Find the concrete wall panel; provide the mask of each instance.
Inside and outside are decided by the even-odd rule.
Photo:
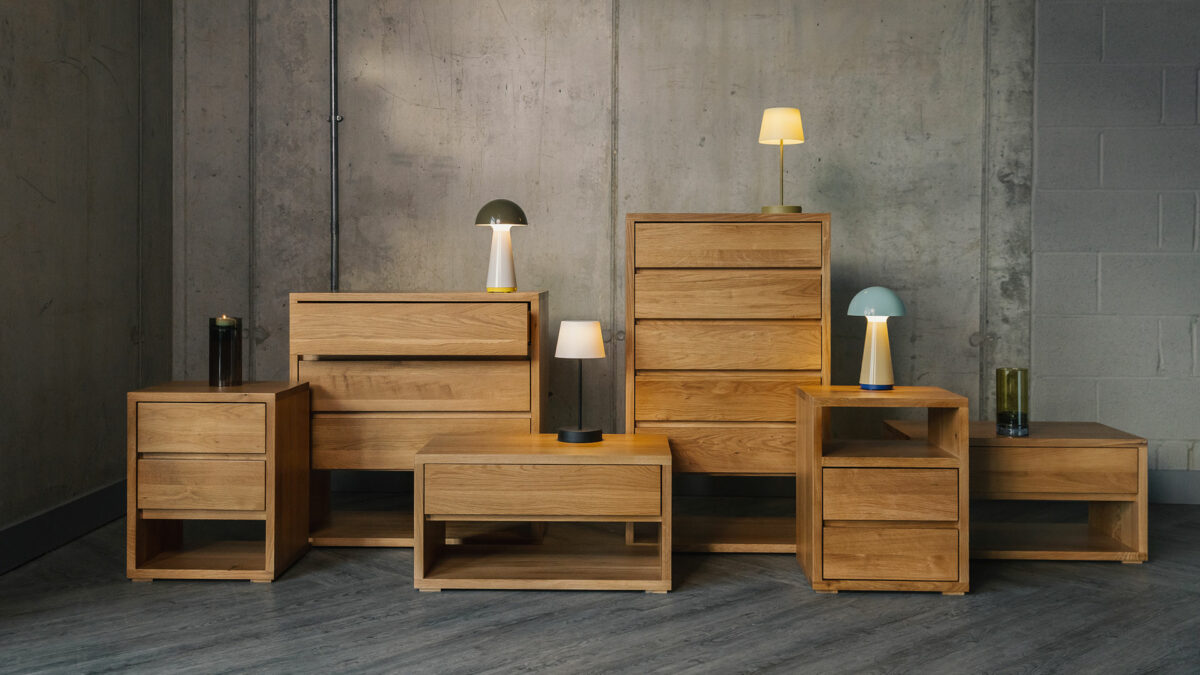
[[[175,76],[179,87],[176,103],[184,108],[175,125],[174,164],[182,182],[174,194],[178,207],[175,216],[176,245],[184,254],[176,257],[175,277],[183,292],[176,294],[175,316],[174,378],[207,380],[208,319],[224,313],[245,318],[244,339],[254,330],[255,322],[250,313],[250,219],[252,215],[250,186],[250,4],[236,0],[195,1],[179,0],[175,13],[183,34],[178,37]],[[244,345],[243,365],[248,361]]]
[[[851,294],[868,284],[889,284],[905,298],[911,314],[892,323],[898,382],[947,386],[979,400],[982,345],[1007,340],[1006,360],[1028,357],[1028,329],[1017,316],[1028,308],[1029,101],[1032,94],[1030,0],[850,4],[830,1],[717,3],[612,1],[456,3],[393,0],[374,4],[342,3],[339,17],[341,89],[341,290],[475,290],[483,287],[490,232],[473,226],[474,213],[489,199],[505,196],[525,206],[531,226],[513,232],[519,286],[551,291],[551,329],[562,319],[599,318],[605,326],[610,358],[585,364],[587,406],[607,430],[623,427],[624,215],[636,211],[753,211],[776,200],[777,155],[755,138],[763,107],[797,104],[805,116],[808,142],[787,150],[787,201],[833,214],[834,380],[856,380],[863,323],[843,316]],[[287,291],[326,289],[325,86],[324,2],[256,3],[254,19],[228,8],[179,0],[177,74],[206,70],[180,89],[176,116],[179,166],[199,166],[195,144],[227,159],[216,175],[190,172],[177,182],[177,352],[178,373],[202,373],[203,319],[215,312],[252,308],[254,376],[285,375]],[[575,406],[573,365],[552,360],[550,427],[572,420]],[[220,268],[217,248],[250,251]],[[190,45],[220,34],[221,55]],[[210,242],[196,234],[199,222],[209,223]],[[196,189],[221,198],[195,200]],[[235,127],[243,110],[254,119]],[[992,227],[983,261],[985,227]]]
[[[96,2],[6,3],[0,6],[0,205],[0,284],[7,291],[0,301],[0,312],[6,317],[0,332],[0,393],[5,423],[0,426],[0,522],[1,528],[121,480],[124,472],[125,392],[142,384],[169,352],[150,354],[145,351],[165,346],[144,336],[166,335],[163,325],[143,326],[142,321],[170,321],[145,314],[144,307],[163,305],[169,286],[145,287],[141,270],[162,271],[163,223],[140,217],[139,174],[163,168],[166,156],[150,145],[139,159],[140,103],[139,2],[124,0]],[[170,17],[149,15],[142,28],[161,31]],[[142,266],[142,254],[157,258]]]
[[[977,398],[979,355],[974,335],[980,331],[980,172],[962,167],[981,167],[984,86],[982,5],[972,2],[907,4],[766,1],[708,5],[704,12],[687,2],[621,3],[618,40],[620,60],[617,121],[617,211],[752,211],[777,202],[777,150],[756,142],[763,107],[797,105],[804,115],[806,143],[785,149],[785,202],[802,204],[806,211],[832,213],[833,264],[834,382],[856,382],[863,330],[862,320],[844,316],[850,297],[863,287],[878,284],[894,288],[908,304],[909,316],[890,322],[897,383],[938,384]]]
[[[288,293],[296,291],[324,291],[329,289],[329,247],[328,78],[328,3],[321,0],[292,0],[257,3],[254,53],[254,236],[250,278],[255,319],[249,341],[253,377],[263,380],[286,380],[288,376]]]

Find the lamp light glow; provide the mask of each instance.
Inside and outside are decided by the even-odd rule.
[[[497,199],[487,203],[477,214],[476,226],[490,226],[493,230],[487,279],[487,292],[515,292],[517,288],[513,258],[511,235],[511,227],[527,225],[527,219],[522,209],[515,203],[506,199]]]
[[[860,378],[860,388],[868,390],[889,390],[894,388],[894,381],[887,325],[887,319],[892,316],[905,316],[906,309],[901,299],[892,290],[882,287],[874,286],[861,290],[851,301],[846,314],[853,316],[865,316],[867,322]]]

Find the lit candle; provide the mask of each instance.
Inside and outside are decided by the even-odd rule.
[[[224,387],[240,385],[242,381],[240,319],[223,314],[219,317],[210,319],[209,382],[210,386]]]

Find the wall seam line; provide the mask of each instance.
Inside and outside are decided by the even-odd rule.
[[[255,296],[256,256],[255,235],[257,214],[256,113],[257,35],[256,29],[258,0],[250,0],[248,11],[248,44],[249,48],[247,157],[248,193],[248,268],[247,293],[248,329],[243,337],[247,341],[249,381],[256,380],[256,343],[254,338],[257,322]]]
[[[991,73],[991,33],[993,1],[989,0],[984,7],[983,46],[983,90],[982,151],[981,186],[979,319],[980,337],[978,397],[986,401],[987,367],[993,348],[990,332],[988,292],[989,280],[989,217],[990,201],[988,188],[991,170],[991,106],[992,96]]]
[[[137,135],[136,186],[137,204],[136,208],[137,268],[136,314],[137,318],[137,346],[136,385],[140,388],[145,384],[144,361],[145,327],[144,284],[144,223],[143,192],[144,170],[143,160],[144,114],[144,92],[145,88],[143,42],[143,1],[139,0],[137,7],[136,27],[137,33],[137,70],[138,76],[137,99]]]
[[[183,175],[182,216],[183,247],[182,296],[183,307],[181,351],[182,351],[182,369],[180,376],[186,379],[190,372],[188,360],[189,351],[188,347],[189,327],[189,306],[188,270],[190,258],[189,251],[189,187],[190,183],[187,179],[188,171],[187,97],[188,89],[188,33],[187,0],[180,3],[182,18],[182,86],[181,119],[182,171]]]
[[[618,196],[617,175],[619,64],[619,0],[612,0],[611,9],[610,107],[610,183],[609,187],[610,267],[610,325],[611,343],[613,350],[617,350],[616,336],[619,330],[623,331],[625,326],[617,327],[618,300],[617,295],[618,274],[623,275],[624,266],[618,264]],[[614,418],[614,431],[623,431],[628,422],[624,418],[624,388],[629,385],[623,381],[624,368],[618,373],[617,359],[610,359],[610,411],[616,411]],[[625,353],[623,339],[620,352]],[[617,382],[623,383],[618,392]],[[619,306],[625,306],[622,298]],[[629,289],[625,287],[625,293],[630,293]],[[623,424],[617,425],[619,419]]]
[[[1039,2],[1035,0],[1031,3],[1033,23],[1030,34],[1029,48],[1030,86],[1030,160],[1030,189],[1028,205],[1028,220],[1027,241],[1029,256],[1029,277],[1028,306],[1029,320],[1024,339],[1026,365],[1032,368],[1033,352],[1034,294],[1036,271],[1034,260],[1033,231],[1034,225],[1034,198],[1036,182],[1037,116],[1037,94],[1038,24]]]

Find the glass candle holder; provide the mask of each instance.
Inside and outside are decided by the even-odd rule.
[[[242,384],[241,339],[241,318],[223,315],[209,320],[209,385],[219,387],[236,386]]]
[[[1029,377],[1027,368],[996,368],[996,408],[997,434],[1002,436],[1019,437],[1029,436]]]

